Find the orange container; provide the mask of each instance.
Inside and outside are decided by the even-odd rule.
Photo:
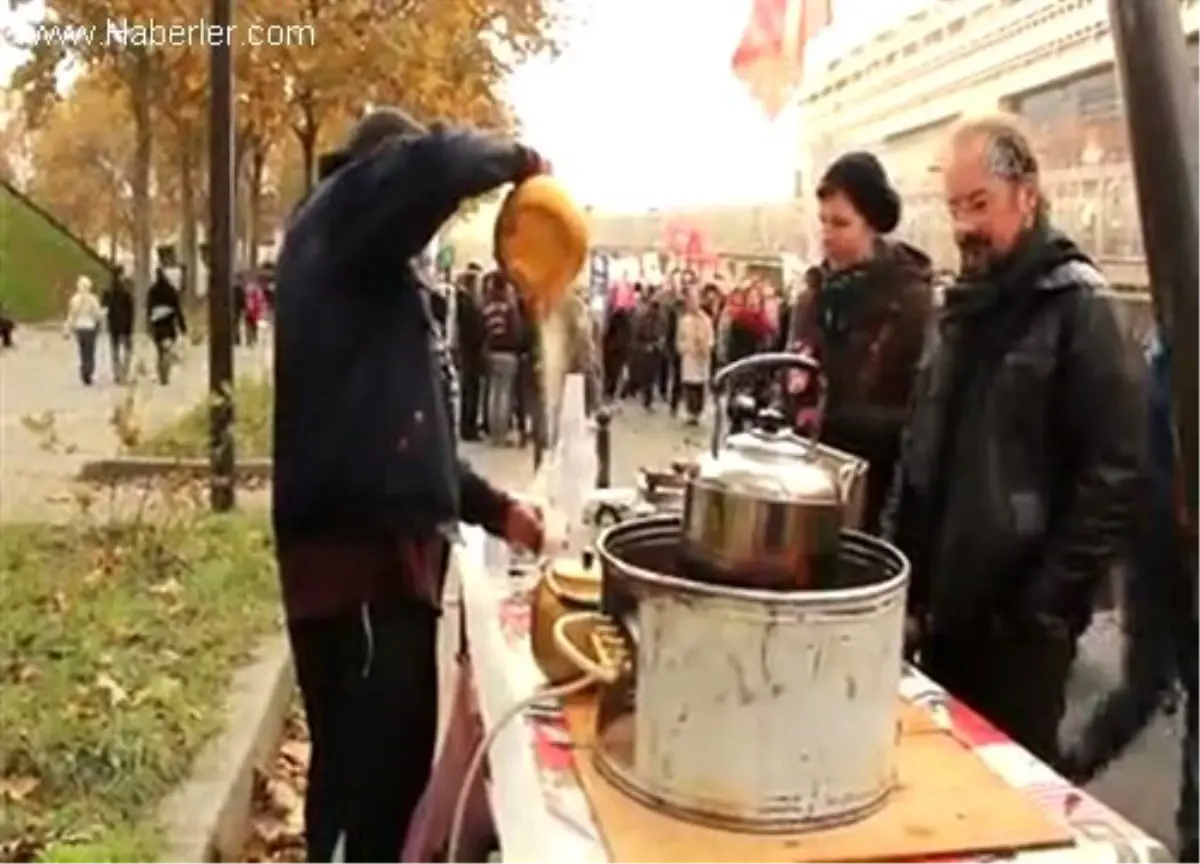
[[[500,268],[539,316],[545,315],[561,302],[582,270],[589,249],[589,235],[586,217],[557,180],[550,175],[536,175],[515,186],[506,197],[497,216],[495,230],[495,256]]]

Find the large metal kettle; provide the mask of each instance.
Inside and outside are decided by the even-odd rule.
[[[827,448],[795,434],[780,415],[764,412],[755,426],[727,437],[723,433],[723,394],[729,381],[748,372],[784,368],[801,369],[819,377],[821,365],[804,355],[788,353],[758,354],[727,365],[716,373],[711,384],[716,404],[711,451],[700,459],[686,489],[682,520],[679,567],[681,575],[700,581],[750,588],[781,590],[833,588],[838,576],[841,529],[857,523],[867,463],[857,457]]]

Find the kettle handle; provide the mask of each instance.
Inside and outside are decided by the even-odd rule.
[[[553,623],[552,636],[555,646],[564,658],[578,669],[580,673],[600,683],[609,684],[615,683],[619,679],[620,670],[613,665],[593,662],[572,639],[568,628],[575,624],[586,622],[602,626],[609,623],[611,619],[602,613],[590,611],[568,612],[560,617]]]
[[[732,378],[740,376],[750,371],[765,368],[790,368],[805,371],[820,376],[822,367],[820,363],[807,355],[794,352],[769,352],[752,355],[724,365],[713,374],[710,384],[715,402],[714,420],[711,442],[711,450],[713,457],[718,455],[723,436],[725,407],[723,397],[726,383]],[[823,414],[825,390],[822,381],[817,412]]]

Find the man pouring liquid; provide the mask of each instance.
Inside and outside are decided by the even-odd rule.
[[[461,519],[531,550],[542,544],[541,516],[493,487],[458,459],[427,294],[416,259],[463,201],[540,172],[544,163],[532,149],[491,135],[438,128],[427,131],[400,110],[380,108],[361,120],[341,150],[322,159],[320,183],[290,217],[277,270],[273,514],[282,591],[292,649],[312,742],[305,815],[309,861],[330,861],[340,842],[346,861],[397,861],[413,809],[426,786],[434,750],[438,712],[436,642],[447,532]]]

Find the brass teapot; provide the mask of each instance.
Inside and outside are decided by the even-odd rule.
[[[577,679],[581,673],[579,665],[564,655],[556,643],[554,632],[558,620],[571,617],[567,624],[574,645],[592,646],[589,629],[596,623],[594,619],[574,614],[599,611],[601,598],[601,570],[592,553],[586,552],[581,556],[565,556],[549,559],[542,563],[531,606],[532,619],[530,629],[534,659],[550,684],[555,685]]]

